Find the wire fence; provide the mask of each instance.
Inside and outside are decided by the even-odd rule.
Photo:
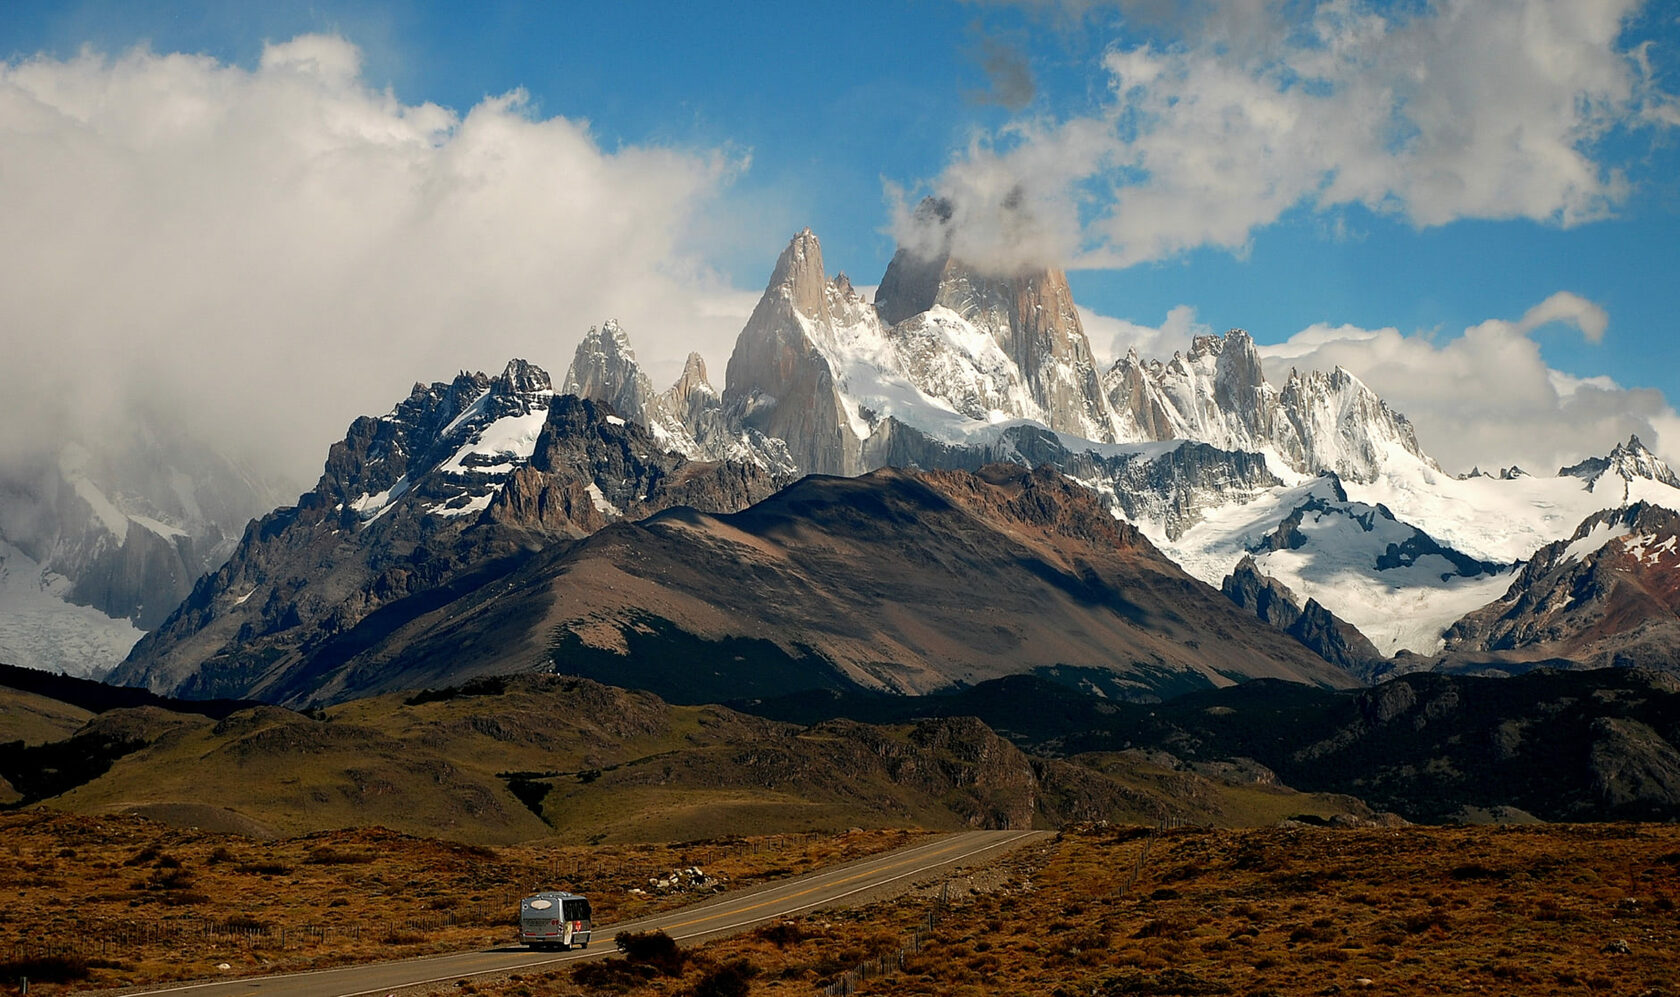
[[[949,906],[949,879],[942,886],[937,901],[927,914],[924,925],[911,933],[897,950],[863,962],[843,972],[821,991],[826,997],[851,997],[859,983],[903,971],[907,957],[920,951]]]

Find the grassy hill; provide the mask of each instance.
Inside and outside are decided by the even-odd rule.
[[[92,717],[93,713],[75,705],[30,692],[0,687],[0,740],[16,740],[30,746],[64,739],[76,731]]]
[[[570,841],[640,841],[867,827],[1053,827],[1074,819],[1153,820],[1166,812],[1231,826],[1272,821],[1287,815],[1369,814],[1356,800],[1218,780],[1124,756],[1074,761],[1033,758],[972,717],[932,717],[879,725],[840,719],[800,726],[713,706],[676,706],[655,697],[567,676],[487,678],[450,690],[373,697],[306,714],[264,705],[214,718],[150,706],[106,711],[60,742],[0,750],[0,771],[29,801],[80,814],[137,813],[173,823],[268,837],[374,824],[399,831],[479,843],[507,843],[554,836]]]

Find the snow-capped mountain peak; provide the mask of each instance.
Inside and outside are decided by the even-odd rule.
[[[628,336],[616,320],[609,319],[598,326],[592,326],[579,343],[563,383],[562,393],[606,402],[616,410],[635,417],[645,412],[654,395],[651,382],[639,367]]]
[[[460,373],[453,382],[415,386],[409,397],[382,418],[361,417],[351,424],[344,440],[332,446],[315,500],[355,515],[362,524],[380,519],[411,493],[425,503],[424,511],[451,518],[481,511],[513,471],[529,462],[554,393],[547,372],[526,360],[514,359],[494,378],[482,373]]]
[[[682,374],[670,390],[674,397],[686,399],[695,396],[704,396],[717,397],[718,393],[709,381],[704,358],[697,352],[690,352],[687,356]]]
[[[142,412],[128,422],[85,444],[69,441],[10,456],[0,470],[0,662],[97,678],[121,659],[145,629],[156,625],[184,598],[199,575],[220,563],[234,546],[251,517],[284,501],[279,488],[200,440],[158,431]]]
[[[1582,479],[1589,490],[1598,490],[1601,482],[1608,478],[1620,479],[1625,492],[1633,482],[1641,480],[1658,482],[1673,488],[1680,488],[1680,477],[1659,457],[1643,445],[1637,435],[1630,435],[1627,442],[1618,444],[1605,457],[1590,457],[1572,466],[1561,468],[1557,474]]]

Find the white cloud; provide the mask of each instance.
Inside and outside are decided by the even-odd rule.
[[[996,136],[978,138],[930,186],[952,202],[955,252],[999,267],[1048,263],[1121,267],[1209,245],[1242,252],[1253,231],[1299,205],[1323,211],[1356,204],[1430,227],[1465,218],[1527,218],[1566,226],[1604,216],[1626,195],[1626,180],[1597,144],[1611,129],[1673,126],[1675,98],[1658,88],[1644,48],[1621,48],[1620,31],[1644,0],[1443,0],[1420,7],[1358,0],[1315,0],[1302,20],[1297,6],[1254,3],[1207,6],[1178,26],[1188,34],[1176,43],[1112,49],[1105,61],[1112,92],[1099,112],[1070,120],[1016,122]],[[904,243],[918,240],[914,213],[899,210],[895,227]]]
[[[0,63],[0,320],[0,442],[16,447],[94,433],[138,403],[172,412],[213,442],[262,456],[297,482],[314,479],[327,444],[359,413],[385,411],[416,380],[446,379],[462,366],[497,370],[511,355],[531,358],[560,379],[586,327],[618,317],[642,354],[680,359],[692,348],[721,364],[738,332],[738,293],[701,266],[689,249],[695,221],[713,210],[742,162],[719,153],[634,145],[603,150],[583,122],[531,114],[519,92],[486,99],[462,114],[431,104],[407,105],[361,80],[358,49],[338,37],[307,36],[268,46],[254,70],[202,57],[144,51]]]
[[[1575,325],[1588,341],[1595,344],[1602,341],[1608,326],[1608,315],[1602,307],[1571,292],[1560,290],[1532,308],[1517,322],[1517,330],[1525,334],[1552,322],[1560,322]]]
[[[1171,308],[1159,327],[1148,326],[1126,319],[1104,316],[1083,307],[1078,308],[1081,322],[1096,357],[1105,368],[1134,349],[1142,359],[1169,359],[1174,353],[1187,349],[1195,336],[1214,334],[1211,327],[1197,320],[1195,307],[1181,304]]]
[[[1280,344],[1260,347],[1269,381],[1282,383],[1291,368],[1328,370],[1340,365],[1354,374],[1413,422],[1421,446],[1451,471],[1518,465],[1534,473],[1549,473],[1590,455],[1601,455],[1633,433],[1671,462],[1680,458],[1680,419],[1659,390],[1623,388],[1607,377],[1577,378],[1548,367],[1530,333],[1546,321],[1566,321],[1595,343],[1604,333],[1606,321],[1602,308],[1574,294],[1555,294],[1514,321],[1491,319],[1471,327],[1455,338],[1442,340],[1427,333],[1406,335],[1393,328],[1313,325]]]

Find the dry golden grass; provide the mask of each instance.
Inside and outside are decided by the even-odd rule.
[[[980,893],[959,889],[942,906],[935,892],[866,910],[813,915],[703,947],[679,977],[636,983],[627,972],[618,993],[818,994],[849,970],[873,961],[876,974],[852,979],[857,994],[1261,995],[1376,994],[1677,994],[1680,988],[1680,829],[1663,824],[1503,828],[1177,830],[1155,839],[1143,830],[1086,829],[1012,858],[988,877],[977,877]],[[570,970],[467,984],[450,990],[509,997],[602,992],[596,977],[583,987]],[[733,965],[749,977],[746,990],[703,989],[702,979]],[[1135,883],[1130,881],[1147,841],[1149,854]]]
[[[858,994],[1234,994],[1680,994],[1680,826],[1623,824],[1478,828],[1175,830],[1157,836],[1136,828],[1083,828],[967,879],[876,907],[802,917],[702,947],[673,975],[626,965],[523,973],[446,984],[436,992],[522,997],[555,994],[812,994],[867,964],[852,982]],[[505,943],[510,939],[512,900],[532,887],[557,885],[589,891],[604,922],[686,902],[629,893],[674,866],[698,865],[737,884],[845,860],[909,840],[903,831],[657,845],[479,848],[362,829],[270,842],[169,828],[133,818],[92,819],[38,812],[0,816],[0,957],[25,940],[64,938],[79,920],[118,926],[265,925],[264,933],[192,933],[77,949],[95,962],[83,987],[217,975],[220,961],[240,972],[270,972]],[[393,897],[410,913],[392,918]]]
[[[536,889],[563,888],[590,894],[598,921],[618,921],[692,902],[695,894],[647,894],[648,879],[694,865],[731,887],[796,874],[903,845],[917,832],[870,831],[831,835],[788,835],[655,845],[532,844],[492,848],[412,837],[377,828],[328,832],[275,841],[175,828],[132,816],[84,817],[38,810],[0,815],[0,964],[59,956],[89,972],[74,988],[113,987],[180,979],[287,971],[512,943],[518,898]],[[42,984],[43,973],[36,970],[30,993],[50,994],[63,987]]]
[[[85,723],[93,715],[87,710],[37,694],[0,686],[0,733],[0,740],[20,740],[29,745],[36,745],[66,738]]]

